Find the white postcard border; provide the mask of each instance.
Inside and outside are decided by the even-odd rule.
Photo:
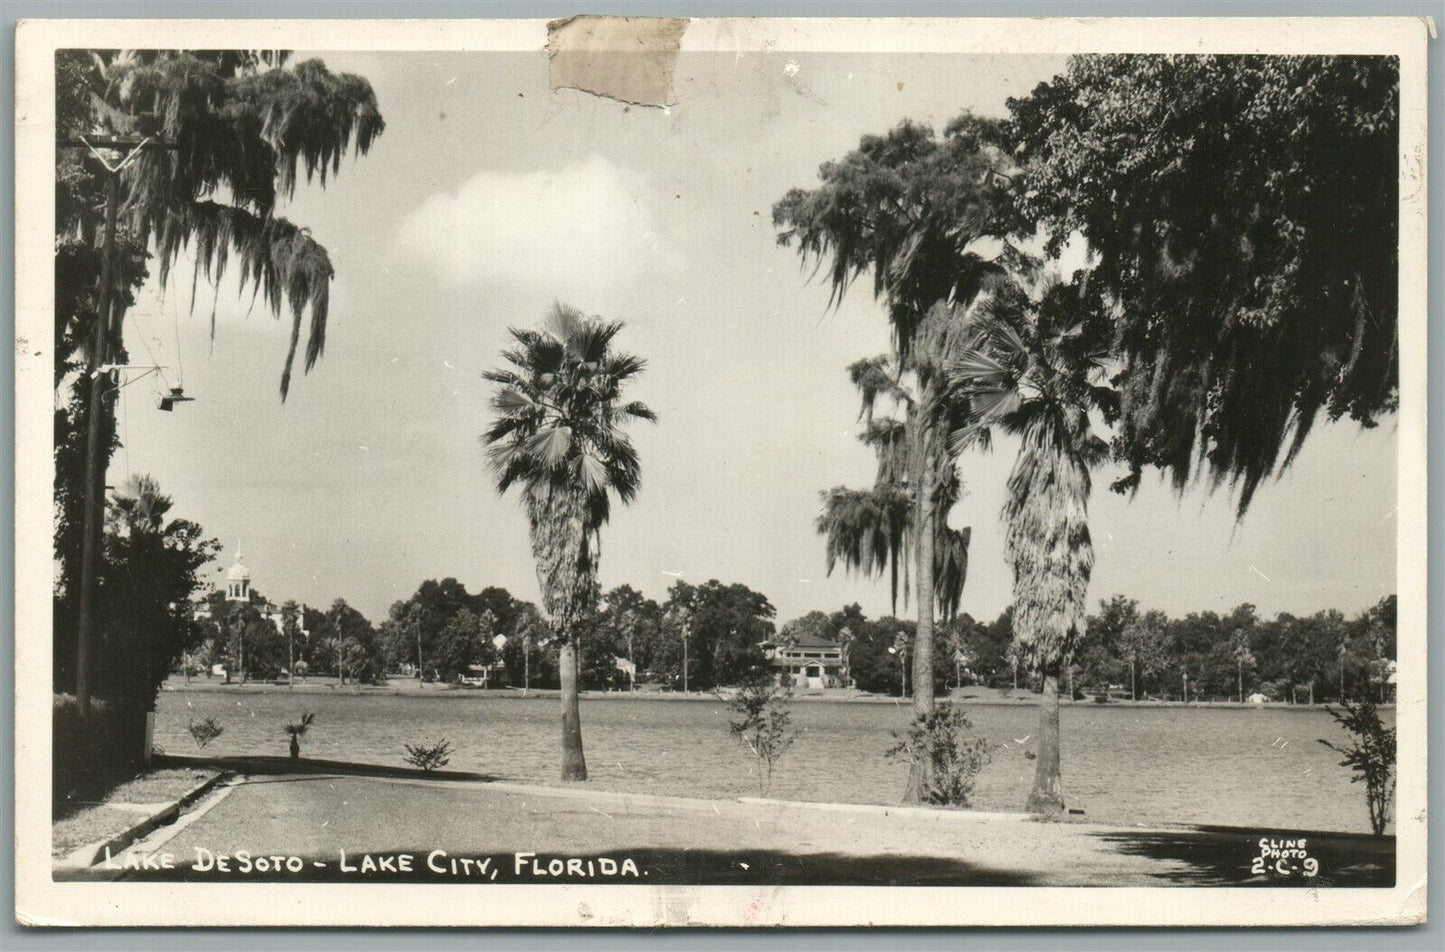
[[[1400,57],[1401,112],[1398,594],[1399,602],[1397,885],[1391,889],[1321,889],[1186,887],[801,887],[497,885],[463,894],[435,885],[364,885],[57,883],[51,879],[50,820],[52,433],[54,50],[74,47],[281,48],[319,50],[532,50],[545,70],[546,21],[538,20],[108,20],[27,20],[17,28],[16,147],[16,898],[18,919],[28,925],[698,926],[959,925],[1385,925],[1420,921],[1424,917],[1426,865],[1426,46],[1429,28],[1423,19],[1383,18],[1125,19],[693,20],[684,37],[682,51],[992,52],[1010,54],[1109,52],[1389,54]]]

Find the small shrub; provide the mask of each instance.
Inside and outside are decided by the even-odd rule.
[[[446,766],[450,761],[450,755],[453,751],[446,739],[442,739],[439,743],[432,745],[422,743],[415,745],[408,744],[404,745],[407,752],[406,762],[427,772]]]
[[[298,722],[288,723],[283,730],[289,735],[289,750],[291,759],[299,759],[300,745],[299,739],[306,734],[316,717],[315,712],[304,712]]]
[[[1345,746],[1338,746],[1325,739],[1318,740],[1321,744],[1343,755],[1340,765],[1351,768],[1353,773],[1352,782],[1365,781],[1367,803],[1373,834],[1383,836],[1390,816],[1390,807],[1395,789],[1396,731],[1383,725],[1374,702],[1367,699],[1356,703],[1345,700],[1342,704],[1343,712],[1330,707],[1325,707],[1333,719],[1353,735],[1353,741]]]
[[[758,674],[742,685],[727,704],[734,717],[729,720],[730,733],[756,758],[758,769],[757,776],[760,794],[765,796],[770,789],[776,762],[793,743],[795,736],[790,726],[787,692],[779,688],[764,674]]]
[[[978,773],[991,761],[996,745],[984,738],[972,736],[972,724],[962,710],[944,701],[932,713],[917,716],[904,736],[893,734],[899,742],[887,751],[888,758],[924,763],[925,788],[922,793],[923,802],[939,805],[963,807],[969,806]]]
[[[191,721],[188,726],[188,731],[199,749],[204,749],[208,744],[221,736],[224,732],[224,728],[218,723],[214,717],[208,717],[200,721]]]

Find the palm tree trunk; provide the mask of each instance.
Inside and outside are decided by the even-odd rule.
[[[917,617],[913,661],[913,711],[916,718],[933,713],[935,706],[933,675],[935,517],[932,501],[932,471],[929,448],[929,434],[915,412],[910,421],[914,425],[915,477],[914,524],[916,528],[915,545],[915,572]],[[929,783],[927,758],[915,757],[912,761],[903,802],[920,802]]]
[[[580,723],[577,646],[570,636],[563,643],[559,653],[559,670],[562,710],[562,763],[561,778],[565,781],[582,781],[587,779],[587,774]]]
[[[1040,700],[1038,733],[1039,737],[1034,784],[1025,806],[1026,812],[1054,816],[1064,812],[1060,758],[1060,708],[1057,669],[1053,668],[1044,671],[1042,696]]]

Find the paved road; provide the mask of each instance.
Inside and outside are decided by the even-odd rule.
[[[584,787],[538,788],[492,783],[300,773],[250,776],[169,830],[137,845],[131,860],[171,858],[173,869],[95,870],[106,877],[232,881],[624,882],[710,884],[915,885],[1391,885],[1394,840],[1344,835],[1307,836],[1305,852],[1320,864],[1315,877],[1269,871],[1251,876],[1261,837],[1287,832],[1201,828],[1141,829],[1029,821],[1018,817],[935,810],[694,800],[612,793]]]

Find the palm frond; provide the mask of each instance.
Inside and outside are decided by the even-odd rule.
[[[553,422],[539,429],[528,438],[524,444],[525,452],[537,460],[539,467],[547,471],[554,471],[566,462],[573,448],[572,428],[559,422]]]
[[[955,530],[950,529],[945,525],[941,525],[937,533],[934,574],[936,599],[944,622],[953,620],[958,612],[967,578],[971,527]]]
[[[898,569],[912,526],[912,499],[905,491],[884,487],[861,491],[838,486],[822,494],[823,508],[816,522],[817,531],[826,539],[825,557],[829,575],[841,563],[846,571],[872,577],[890,574],[891,597],[895,612],[898,599]]]
[[[609,521],[613,496],[629,504],[640,488],[641,467],[636,450],[621,426],[632,419],[655,421],[657,416],[642,402],[621,403],[623,384],[645,368],[643,359],[610,349],[623,323],[590,317],[561,302],[554,302],[539,331],[512,329],[513,346],[502,353],[503,359],[516,370],[491,370],[483,376],[498,386],[490,401],[497,415],[482,436],[499,493],[519,485],[530,526],[533,552],[546,609],[564,636],[572,632],[593,598],[595,575],[600,552],[600,528]]]
[[[658,418],[655,412],[640,402],[635,401],[625,405],[617,411],[619,416],[644,420],[650,422],[656,422]]]

